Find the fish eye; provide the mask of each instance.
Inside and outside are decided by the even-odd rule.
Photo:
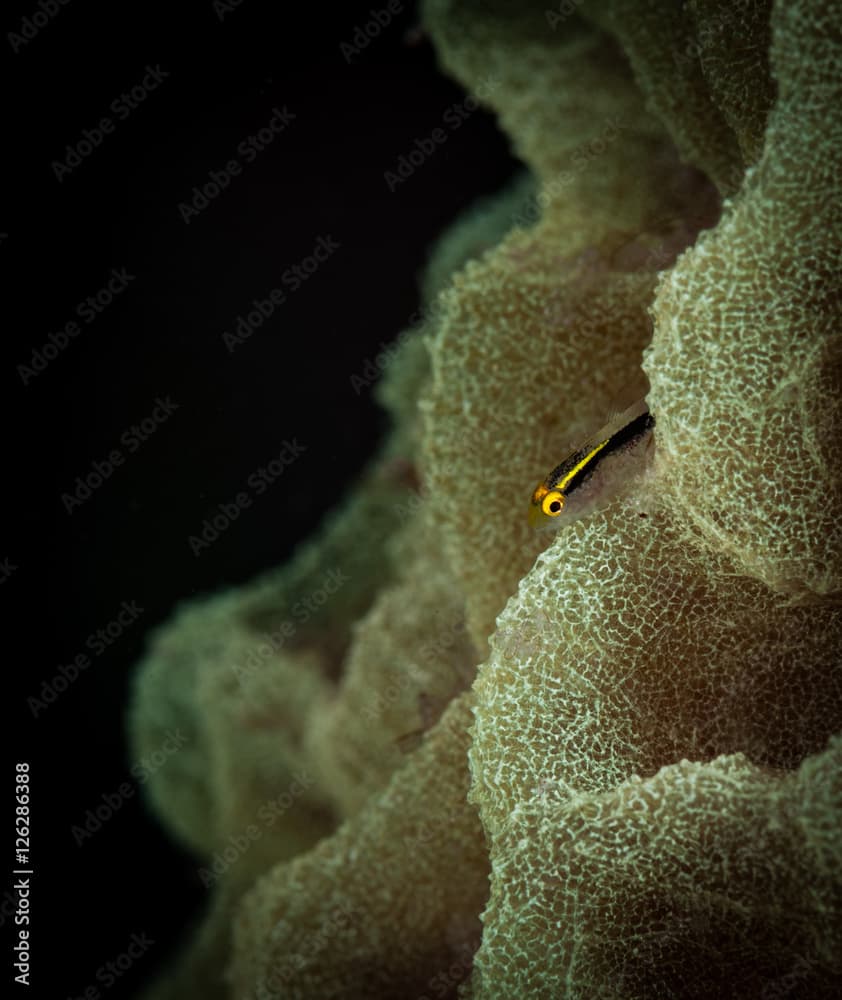
[[[548,516],[554,517],[560,514],[564,505],[564,496],[558,491],[551,491],[543,498],[542,505],[543,512]]]

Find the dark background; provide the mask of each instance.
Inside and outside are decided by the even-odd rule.
[[[336,483],[353,483],[385,429],[369,389],[355,394],[350,377],[405,327],[418,306],[417,277],[433,239],[476,197],[498,190],[517,167],[491,116],[477,112],[393,194],[383,176],[466,95],[443,76],[410,4],[348,65],[340,49],[384,2],[312,7],[243,1],[220,17],[212,4],[109,4],[69,0],[15,53],[8,35],[53,1],[4,7],[2,50],[6,181],[0,223],[0,261],[6,314],[2,395],[6,430],[6,499],[18,502],[5,521],[0,557],[15,567],[0,589],[6,619],[8,698],[15,747],[4,770],[4,797],[12,798],[14,760],[31,761],[33,812],[32,975],[34,996],[80,997],[102,965],[125,950],[133,932],[146,932],[157,944],[106,996],[130,995],[167,960],[206,899],[193,861],[170,844],[135,794],[94,836],[77,848],[70,829],[130,775],[123,720],[132,670],[144,649],[144,635],[186,597],[243,582],[286,559],[337,499]],[[292,437],[307,446],[306,454],[209,549],[195,558],[186,540]],[[325,235],[342,247],[237,350],[229,354],[221,336]],[[116,615],[123,601],[137,601],[144,614],[36,719],[26,701]],[[243,171],[187,225],[177,207],[230,159],[240,159]],[[127,458],[82,505],[67,513],[60,496],[117,447]],[[17,369],[70,320],[79,321],[80,335],[25,386]],[[107,114],[115,129],[60,182],[51,167]],[[80,321],[75,308],[123,267],[135,278],[93,322]],[[170,397],[180,408],[132,455],[120,436],[154,411],[156,397]],[[268,124],[277,106],[296,118],[250,165],[237,154],[237,144]],[[122,121],[108,107],[157,64],[170,75]],[[11,960],[4,955],[4,978],[14,987]],[[10,832],[3,867],[14,867]]]

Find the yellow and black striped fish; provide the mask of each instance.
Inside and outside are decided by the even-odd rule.
[[[609,456],[640,442],[654,427],[655,421],[645,401],[641,400],[614,418],[585,444],[560,463],[533,492],[529,513],[530,524],[534,526],[559,516],[570,498],[589,480],[600,463]]]

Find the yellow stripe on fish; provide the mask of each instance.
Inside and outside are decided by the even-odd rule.
[[[532,493],[529,522],[535,524],[543,518],[555,518],[561,514],[569,497],[587,481],[605,457],[637,442],[654,427],[655,421],[644,401],[640,401],[613,420],[587,443],[560,463]]]

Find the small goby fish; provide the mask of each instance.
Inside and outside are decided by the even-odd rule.
[[[529,512],[530,525],[534,526],[560,515],[571,496],[589,480],[600,463],[608,456],[637,443],[654,427],[655,421],[645,401],[641,400],[614,418],[585,444],[559,464],[533,492]]]

